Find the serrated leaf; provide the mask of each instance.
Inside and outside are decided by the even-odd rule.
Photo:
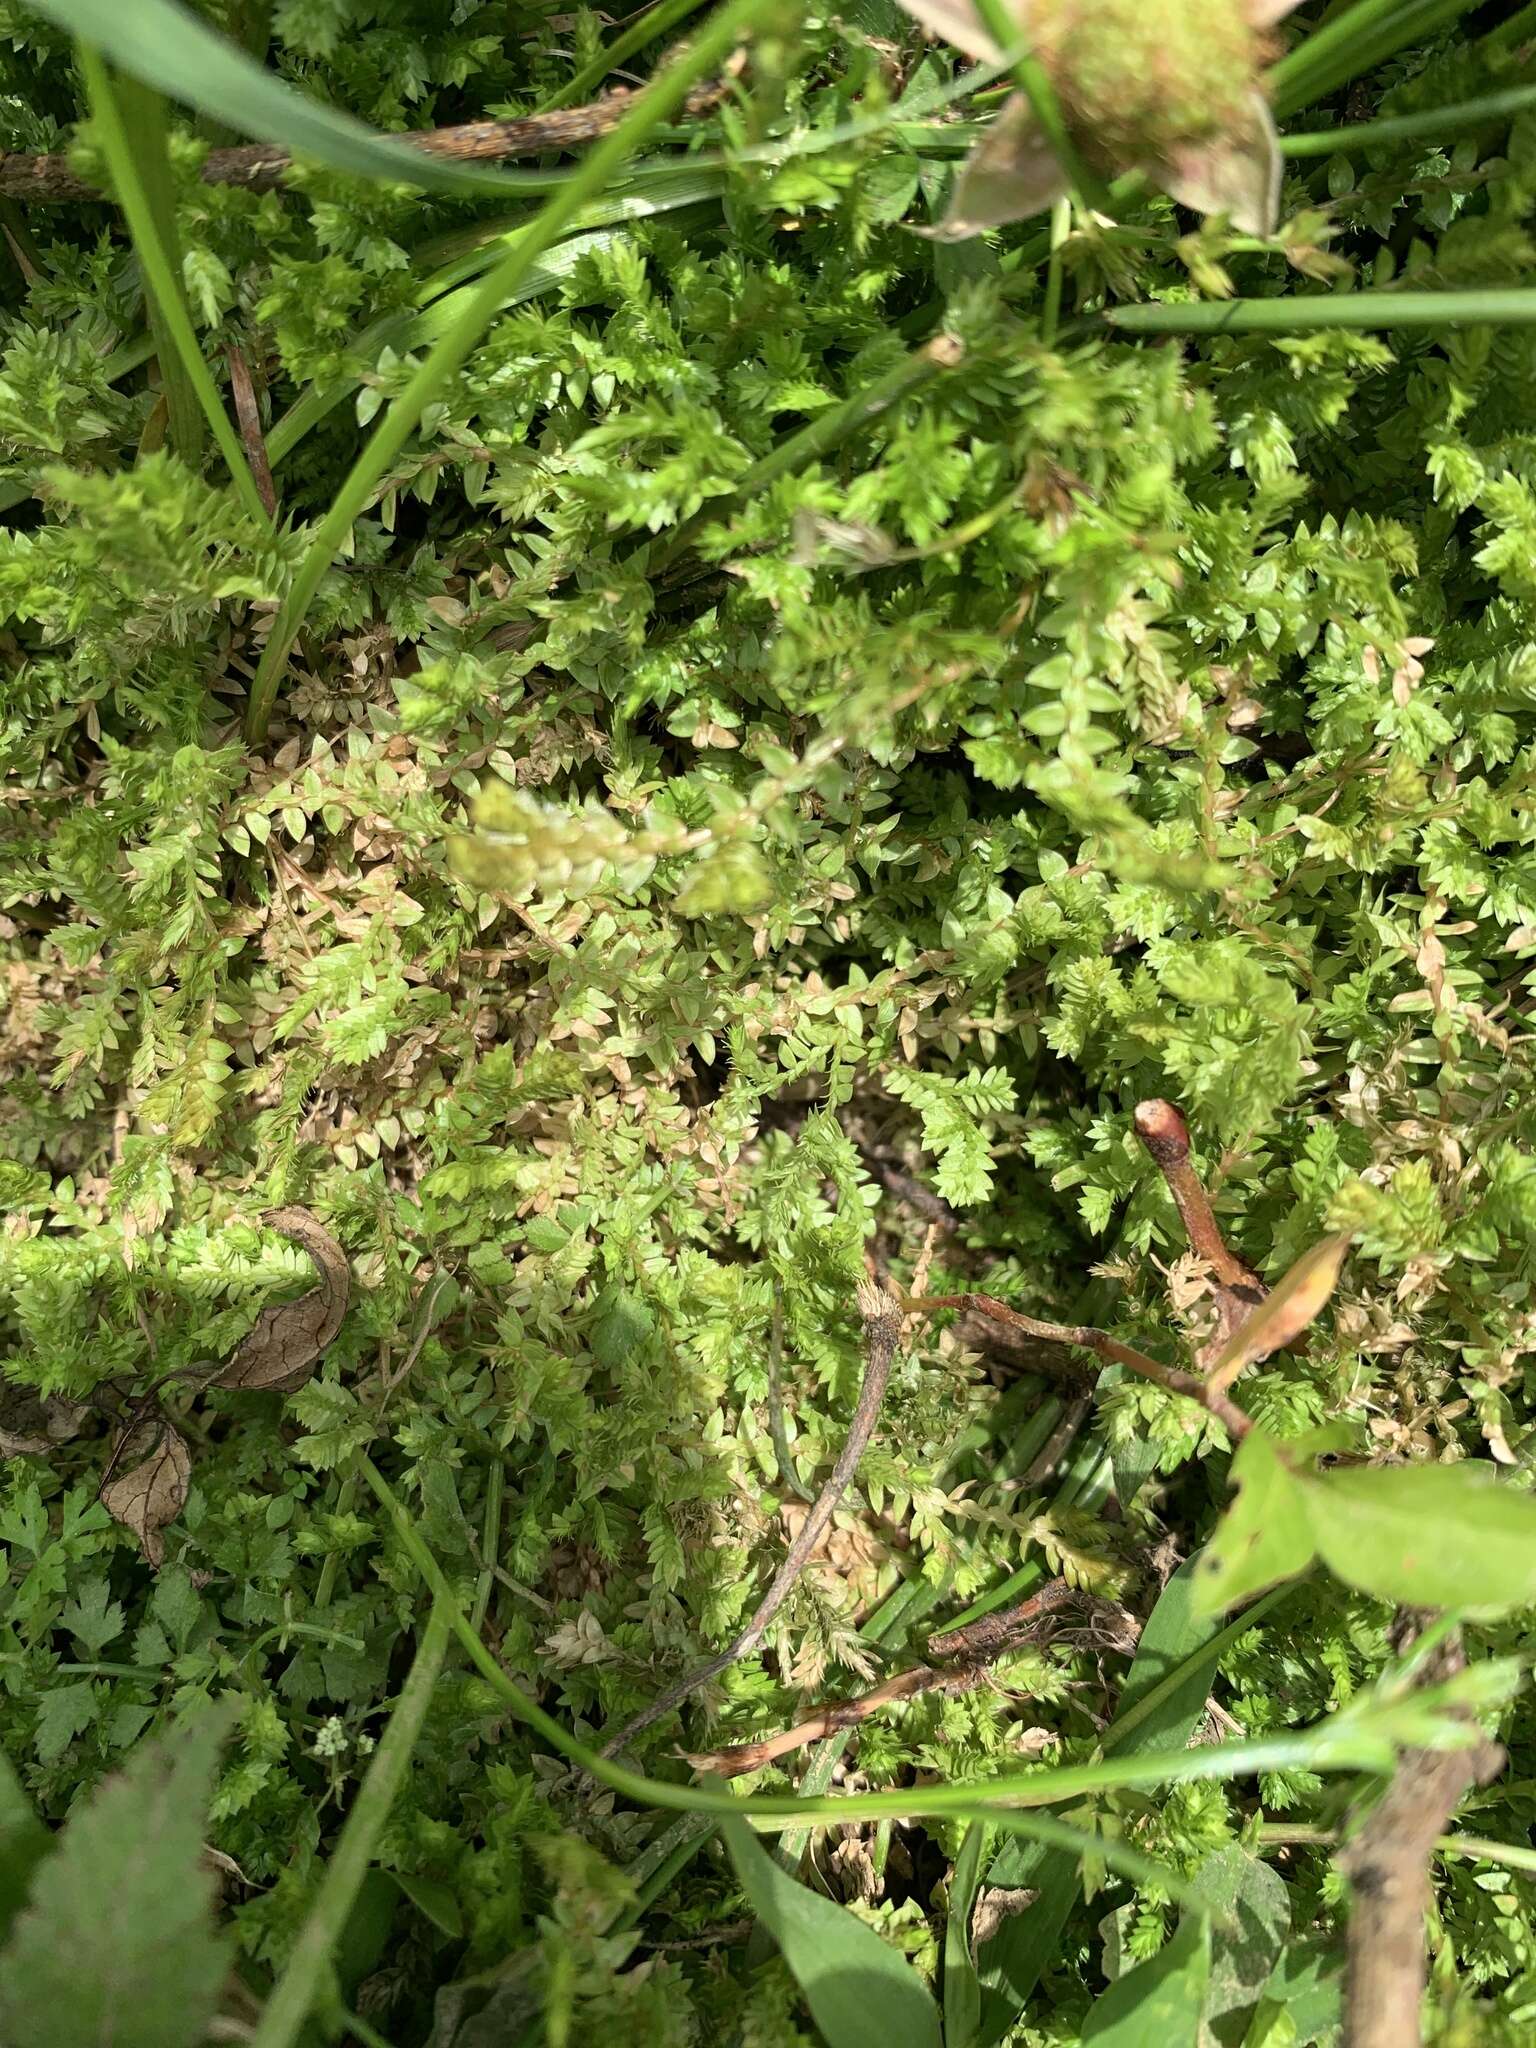
[[[0,1939],[4,1938],[26,1898],[35,1869],[52,1847],[54,1838],[36,1814],[9,1759],[0,1752]]]
[[[1395,1604],[1442,1608],[1467,1607],[1490,1613],[1536,1603],[1536,1498],[1495,1477],[1490,1466],[1463,1462],[1448,1465],[1345,1467],[1306,1477],[1298,1489],[1313,1541],[1331,1570],[1348,1584]]]
[[[1273,1440],[1256,1430],[1244,1439],[1232,1461],[1231,1480],[1239,1491],[1198,1561],[1196,1581],[1198,1611],[1209,1616],[1306,1569],[1316,1551],[1298,1479],[1282,1458]]]
[[[136,1752],[123,1772],[107,1780],[71,1815],[58,1848],[41,1867],[0,1961],[0,2036],[10,2048],[199,2048],[217,2006],[228,1965],[227,1945],[215,1935],[212,1917],[214,1879],[202,1862],[202,1837],[217,1749],[231,1723],[228,1711],[214,1707]]]
[[[751,1905],[777,1943],[829,2048],[940,2048],[939,2011],[924,1983],[898,1952],[848,1910],[796,1883],[771,1859],[745,1821],[727,1816],[720,1824],[737,1873]]]

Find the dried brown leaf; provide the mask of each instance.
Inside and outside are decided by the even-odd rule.
[[[1341,1233],[1318,1242],[1295,1262],[1264,1301],[1248,1316],[1211,1368],[1209,1385],[1217,1391],[1227,1386],[1246,1366],[1290,1345],[1310,1325],[1332,1295],[1351,1240],[1349,1234]]]
[[[85,1408],[56,1396],[41,1398],[26,1388],[4,1386],[0,1388],[0,1458],[28,1455],[43,1455],[79,1434],[87,1412]]]
[[[238,1390],[291,1392],[304,1385],[339,1329],[349,1302],[350,1278],[347,1257],[335,1239],[302,1207],[289,1207],[265,1212],[261,1220],[307,1252],[319,1276],[319,1285],[294,1301],[267,1305],[212,1384]]]
[[[163,1530],[177,1519],[187,1499],[192,1468],[191,1454],[184,1438],[168,1423],[159,1420],[134,1430],[126,1442],[120,1437],[112,1455],[116,1462],[119,1451],[148,1450],[139,1463],[111,1478],[98,1496],[110,1515],[134,1534],[147,1561],[157,1569],[164,1559]]]

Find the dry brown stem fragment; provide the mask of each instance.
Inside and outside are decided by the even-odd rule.
[[[402,134],[397,139],[427,155],[451,160],[482,161],[529,156],[566,149],[604,136],[620,122],[636,95],[620,88],[585,106],[555,110],[506,121],[490,120]],[[13,153],[0,156],[0,197],[47,204],[100,198],[99,191],[75,172],[65,155]],[[292,160],[287,151],[265,143],[213,150],[204,161],[200,175],[207,184],[231,184],[258,191],[281,187]],[[719,82],[695,88],[684,104],[684,113],[693,117],[709,111],[724,97],[727,86]]]
[[[226,350],[231,390],[242,441],[259,497],[269,517],[276,519],[277,500],[252,376],[243,351],[232,342]]]
[[[1506,1759],[1498,1744],[1481,1739],[1462,1749],[1403,1751],[1390,1784],[1336,1858],[1351,1887],[1345,1994],[1345,2048],[1418,2048],[1426,1978],[1424,1924],[1431,1901],[1430,1862],[1434,1847],[1462,1796],[1474,1786],[1490,1782]],[[1420,1676],[1420,1683],[1442,1682],[1465,1664],[1458,1638],[1452,1636]],[[1403,1648],[1429,1617],[1409,1614],[1399,1622]]]
[[[828,1736],[853,1730],[888,1705],[934,1691],[953,1695],[973,1689],[985,1679],[987,1666],[1031,1636],[1042,1621],[1062,1609],[1082,1602],[1085,1597],[1063,1580],[1054,1580],[1011,1608],[984,1617],[967,1627],[941,1632],[927,1640],[928,1661],[897,1673],[855,1699],[826,1705],[792,1727],[753,1741],[687,1757],[694,1769],[732,1778],[755,1770]]]
[[[859,1396],[842,1451],[750,1622],[728,1647],[680,1679],[604,1744],[600,1753],[606,1757],[619,1753],[637,1734],[677,1708],[699,1688],[756,1648],[806,1565],[854,1475],[875,1428],[900,1337],[903,1312],[898,1298],[872,1281],[860,1283],[857,1300],[863,1327],[866,1366]]]

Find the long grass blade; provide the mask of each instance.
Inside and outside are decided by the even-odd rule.
[[[82,42],[77,49],[98,136],[142,268],[153,321],[166,335],[166,352],[161,356],[162,378],[171,362],[207,419],[243,507],[265,531],[271,526],[241,445],[205,361],[193,327],[173,249],[163,239],[155,205],[142,178],[123,103],[101,53]]]
[[[1536,325],[1536,288],[1509,289],[1430,292],[1357,292],[1311,297],[1215,301],[1184,304],[1141,304],[1111,308],[1102,316],[1113,328],[1136,333],[1174,333],[1307,332],[1329,327],[1371,332],[1413,328],[1457,328],[1476,325]]]
[[[289,1961],[264,2010],[249,2048],[293,2048],[318,1997],[341,1935],[410,1764],[446,1654],[451,1626],[450,1609],[439,1599],[433,1605],[414,1662],[349,1813]]]
[[[416,427],[427,405],[467,358],[487,326],[540,259],[606,185],[644,138],[674,111],[696,79],[718,68],[755,21],[777,4],[777,0],[730,0],[712,19],[689,49],[644,89],[614,131],[591,149],[576,175],[551,198],[471,296],[388,409],[353,464],[301,563],[254,678],[247,720],[247,735],[255,742],[264,736],[287,658],[321,582],[370,496]]]
[[[1280,138],[1282,155],[1298,158],[1345,154],[1403,140],[1421,139],[1427,144],[1487,124],[1498,123],[1536,104],[1536,86],[1522,86],[1415,112],[1322,130],[1285,135]]]
[[[31,0],[37,10],[81,40],[95,46],[121,70],[256,141],[274,143],[342,171],[440,190],[504,197],[546,192],[566,182],[570,173],[518,172],[477,168],[427,154],[293,89],[173,0]]]

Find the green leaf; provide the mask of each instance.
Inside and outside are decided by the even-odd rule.
[[[131,76],[218,119],[234,131],[261,142],[276,143],[342,171],[416,186],[501,196],[542,191],[565,180],[548,174],[478,170],[424,153],[291,88],[174,0],[137,0],[129,7],[107,0],[34,0],[37,11],[98,49]]]
[[[1262,1996],[1290,1928],[1291,1904],[1288,1888],[1274,1869],[1234,1844],[1220,1849],[1205,1859],[1195,1874],[1195,1889],[1207,1900],[1218,1923],[1214,1931],[1209,1983],[1205,2005],[1206,2021],[1249,2010]]]
[[[1210,1615],[1307,1568],[1316,1551],[1299,1482],[1270,1438],[1256,1430],[1244,1439],[1232,1461],[1231,1475],[1238,1497],[1223,1517],[1200,1560],[1197,1582],[1200,1612]]]
[[[1536,1602],[1536,1498],[1496,1479],[1489,1466],[1463,1461],[1455,1464],[1340,1468],[1306,1478],[1297,1487],[1313,1540],[1331,1570],[1346,1583],[1395,1604],[1500,1612]]]
[[[950,1886],[948,1914],[945,1925],[943,1971],[944,2048],[971,2048],[980,2027],[981,1991],[970,1942],[971,1917],[981,1877],[989,1834],[985,1821],[975,1820],[969,1825],[956,1862]]]
[[[35,1869],[53,1845],[54,1837],[38,1818],[8,1758],[0,1752],[0,1940],[8,1932],[27,1895]]]
[[[744,1820],[727,1816],[720,1822],[736,1871],[752,1907],[775,1938],[829,2048],[936,2048],[940,2045],[939,2013],[926,1986],[895,1949],[849,1911],[797,1884],[775,1864]]]
[[[163,103],[158,93],[114,79],[92,43],[81,42],[79,54],[96,128],[146,281],[146,302],[157,348],[175,446],[182,459],[192,464],[201,449],[200,409],[205,415],[245,509],[262,529],[270,525],[250,468],[201,352],[186,302],[165,139]],[[120,10],[123,21],[134,18],[130,10]]]
[[[1321,1940],[1290,1941],[1281,1954],[1265,1990],[1265,2001],[1282,2007],[1294,2031],[1294,2048],[1302,2048],[1319,2039],[1331,2038],[1340,2018],[1342,2002],[1342,1958],[1338,1950]]]
[[[1185,1919],[1171,1939],[1158,1954],[1116,1980],[1091,2008],[1080,2035],[1085,2048],[1155,2048],[1197,2048],[1210,1970],[1209,1922],[1192,1917]]]
[[[459,1939],[463,1933],[463,1917],[457,1898],[450,1886],[437,1879],[393,1872],[394,1881],[405,1896],[434,1926],[451,1939]]]
[[[122,1773],[109,1779],[71,1816],[58,1849],[41,1867],[0,1963],[0,2034],[9,2048],[197,2048],[216,2009],[228,1965],[227,1946],[215,1935],[212,1918],[214,1879],[202,1862],[202,1842],[216,1755],[232,1716],[215,1707],[182,1724],[166,1738],[139,1747]]]
[[[34,1740],[37,1756],[43,1763],[52,1763],[65,1753],[72,1741],[98,1718],[102,1704],[96,1688],[88,1679],[53,1688],[41,1698]]]

